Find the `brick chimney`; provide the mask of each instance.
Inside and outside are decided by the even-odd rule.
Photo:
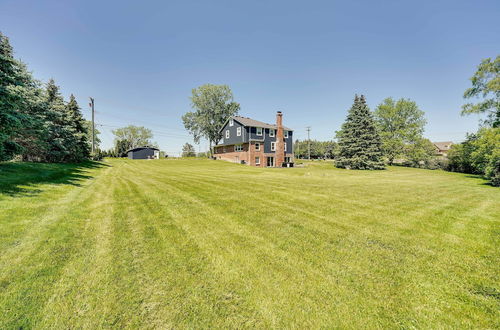
[[[278,111],[276,117],[276,124],[277,128],[276,137],[276,149],[275,153],[276,155],[276,159],[275,166],[278,167],[282,167],[283,164],[285,159],[284,142],[284,133],[282,121],[282,115],[281,111]]]

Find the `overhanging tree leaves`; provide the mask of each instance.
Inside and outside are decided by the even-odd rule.
[[[468,103],[462,106],[462,115],[466,114],[477,113],[479,114],[484,113],[488,114],[487,124],[493,127],[500,127],[500,56],[499,54],[493,62],[490,57],[482,61],[473,77],[471,77],[472,87],[467,89],[464,94],[464,98],[483,98],[482,101],[475,103]]]
[[[356,94],[353,106],[349,111],[347,118],[338,134],[339,155],[336,161],[336,166],[341,168],[379,170],[384,168],[382,157],[381,140],[370,111],[366,103],[364,96],[358,97]]]
[[[193,135],[195,143],[199,142],[200,138],[204,138],[208,140],[210,145],[210,149],[219,141],[222,136],[219,131],[227,118],[238,113],[240,107],[239,103],[234,102],[231,89],[226,85],[220,85],[206,84],[192,90],[192,95],[190,98],[192,103],[192,107],[195,111],[186,113],[182,118],[185,128]]]

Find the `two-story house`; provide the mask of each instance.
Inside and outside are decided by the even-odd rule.
[[[289,128],[283,126],[282,121],[282,113],[278,111],[276,117],[276,124],[272,125],[245,117],[235,116],[230,117],[219,131],[222,135],[222,139],[217,144],[214,148],[214,157],[218,159],[245,164],[253,166],[268,167],[275,167],[292,166],[294,161],[293,146],[293,131]]]

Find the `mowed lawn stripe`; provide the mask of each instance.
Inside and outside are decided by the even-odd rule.
[[[187,189],[189,190],[193,193],[191,194],[196,194],[197,192],[208,191],[212,191],[208,189],[202,189],[201,187],[197,187],[201,189]],[[405,268],[400,265],[394,265],[394,267],[390,267],[387,269],[393,269],[395,270],[401,269]],[[238,209],[235,209],[235,214],[241,214]],[[179,180],[179,175],[178,173],[175,177],[175,180]],[[228,194],[228,196],[234,196],[234,194]],[[159,178],[154,178],[154,180],[159,180]],[[150,184],[154,185],[153,181],[152,183],[151,181]],[[242,194],[243,194],[247,191],[243,191]],[[245,219],[245,221],[247,220],[249,219]],[[179,185],[179,184],[180,183],[176,184]],[[359,249],[359,247],[356,248]]]
[[[92,189],[86,189],[96,182],[87,182],[82,186],[67,186],[59,187],[65,191],[59,194],[60,198],[37,214],[31,214],[32,218],[28,221],[24,230],[15,232],[24,236],[18,236],[16,244],[2,251],[0,258],[0,278],[1,288],[0,305],[4,311],[6,328],[15,324],[20,327],[32,327],[38,325],[46,301],[50,299],[53,288],[62,275],[66,264],[76,257],[85,243],[81,234],[87,224],[78,215],[81,211],[86,201],[92,197]],[[29,203],[31,197],[27,197],[25,208],[30,209],[34,206]],[[53,187],[48,187],[47,193],[53,193]],[[17,203],[16,196],[13,201]],[[3,220],[9,219],[9,215]],[[12,216],[9,220],[15,220]]]
[[[257,250],[269,249],[266,244],[255,245],[246,245],[252,241],[245,240],[245,236],[234,232],[234,220],[224,215],[220,215],[212,212],[210,207],[193,198],[191,194],[184,194],[189,201],[181,201],[180,204],[186,205],[188,208],[181,208],[188,213],[180,223],[184,226],[189,226],[187,230],[193,235],[197,235],[196,239],[200,244],[204,242],[203,251],[213,251],[213,255],[218,258],[212,261],[215,267],[230,273],[238,274],[236,267],[244,267],[248,270],[253,269],[255,265],[262,264],[269,268],[267,272],[270,274],[269,281],[263,281],[265,274],[248,274],[259,278],[259,285],[264,285],[269,284],[269,294],[276,288],[279,288],[272,279],[280,272],[286,272],[294,269],[287,269],[287,264],[281,262],[278,264],[274,262],[269,263],[271,255]],[[165,195],[172,196],[168,200],[175,199],[183,193],[177,190]],[[247,287],[249,279],[241,279],[240,285]],[[258,298],[256,306],[265,305],[262,301],[263,296]],[[247,262],[237,263],[238,259],[233,261],[234,258],[241,258],[242,255]],[[256,250],[255,255],[246,253],[249,248]],[[162,201],[157,201],[152,205],[161,205]],[[202,221],[199,223],[195,222],[198,217]],[[251,259],[255,259],[253,263],[247,261]],[[247,233],[252,234],[251,229]],[[169,185],[162,185],[163,188]],[[274,315],[269,318],[276,318]],[[174,205],[178,203],[174,200]],[[206,221],[207,217],[211,221]],[[148,185],[154,185],[152,182]]]
[[[0,254],[19,259],[18,266],[41,263],[56,265],[56,269],[41,277],[32,269],[19,270],[20,277],[12,277],[12,271],[1,278],[7,287],[0,287],[1,307],[8,306],[8,313],[0,316],[0,327],[32,326],[58,328],[146,327],[150,328],[249,327],[265,328],[334,326],[341,327],[431,327],[440,326],[493,328],[499,326],[499,270],[498,219],[500,195],[498,190],[482,184],[481,180],[452,173],[401,168],[378,172],[336,170],[328,163],[311,163],[306,168],[284,169],[261,169],[209,160],[179,160],[137,161],[112,159],[104,162],[112,167],[85,171],[95,177],[80,180],[81,186],[33,184],[30,188],[40,190],[35,194],[0,198],[0,207],[5,206],[5,216],[0,215],[0,222],[10,225],[0,231],[6,238],[11,230],[17,239],[0,246]],[[59,255],[42,250],[48,236],[65,251],[63,263]],[[44,205],[53,210],[40,213],[47,218],[36,227],[30,226],[38,222],[32,210],[43,210]],[[23,295],[22,290],[40,289],[43,284],[46,292],[36,295]],[[55,232],[52,225],[60,226],[62,233]],[[36,276],[32,283],[22,276]],[[26,214],[18,208],[28,204]]]
[[[69,324],[77,324],[87,328],[94,328],[104,324],[103,320],[110,311],[106,303],[109,299],[109,287],[115,280],[110,271],[113,264],[111,259],[113,255],[110,251],[112,234],[111,224],[114,205],[112,196],[117,187],[116,172],[107,170],[93,187],[91,196],[83,204],[79,205],[80,215],[86,225],[81,233],[84,244],[78,251],[78,257],[72,258],[71,262],[66,264],[63,274],[53,288],[51,297],[47,302],[41,315],[40,325],[44,327],[63,328]]]
[[[175,206],[152,202],[151,196],[157,195],[157,191],[154,186],[148,185],[153,190],[143,189],[144,182],[136,182],[134,186],[134,193],[140,206],[143,220],[140,226],[145,233],[149,235],[156,232],[161,235],[162,240],[153,245],[149,244],[150,249],[148,254],[153,264],[157,265],[160,260],[164,262],[163,266],[168,266],[168,276],[174,281],[173,285],[166,283],[164,276],[157,276],[158,286],[170,285],[172,291],[176,296],[171,298],[177,303],[169,302],[171,311],[177,314],[173,320],[178,324],[196,324],[200,318],[206,321],[224,319],[226,326],[236,325],[246,320],[246,324],[252,324],[251,316],[253,313],[249,305],[243,308],[237,304],[232,304],[232,294],[229,283],[225,283],[209,262],[208,251],[199,248],[199,242],[191,237],[181,225],[189,220],[175,212]],[[170,232],[165,232],[162,223],[167,218],[167,224],[171,228]],[[166,297],[160,292],[154,292],[159,299]],[[179,296],[183,297],[182,304],[178,304]],[[146,242],[157,242],[147,238]],[[165,256],[164,251],[172,251]],[[238,323],[233,322],[234,318],[238,319]],[[151,224],[155,224],[154,228]],[[217,321],[213,325],[217,325]]]

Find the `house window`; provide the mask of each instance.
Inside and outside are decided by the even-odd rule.
[[[227,140],[230,136],[230,131],[228,130],[226,130],[226,138]]]
[[[271,151],[275,151],[276,149],[276,142],[271,142]]]
[[[257,127],[256,130],[256,135],[258,136],[262,136],[263,134],[263,129],[261,127]]]
[[[287,163],[291,163],[291,157],[285,157],[285,162]]]
[[[243,145],[239,144],[240,145],[235,145],[234,147],[234,151],[237,152],[243,151]]]
[[[275,135],[275,130],[273,129],[269,129],[269,135],[270,137],[274,137]]]
[[[224,154],[226,152],[226,148],[224,147],[222,149]]]
[[[287,149],[287,144],[288,143],[284,142],[284,150],[286,153]]]
[[[229,121],[229,126],[233,126],[234,125],[234,121],[235,120],[231,119]]]
[[[256,165],[260,165],[260,157],[255,157],[255,163]]]
[[[241,136],[241,127],[237,127],[237,136]]]
[[[285,130],[284,133],[284,138],[288,138],[288,131]]]
[[[255,149],[256,151],[260,151],[260,143],[255,143]]]

